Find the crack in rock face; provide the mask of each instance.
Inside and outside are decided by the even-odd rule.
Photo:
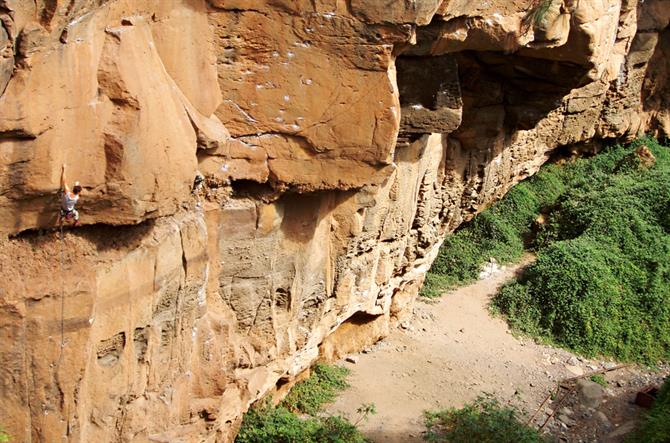
[[[536,172],[556,149],[582,150],[608,139],[625,140],[646,132],[666,137],[670,126],[667,96],[670,6],[662,0],[581,2],[554,0],[540,10],[538,2],[409,0],[399,2],[308,0],[285,1],[237,0],[85,0],[25,2],[0,0],[0,267],[5,277],[0,285],[0,360],[3,366],[0,423],[16,441],[232,441],[249,405],[271,393],[282,393],[319,358],[332,359],[368,345],[408,318],[416,295],[445,235],[505,194],[512,185]],[[67,163],[67,179],[84,187],[77,205],[81,225],[57,234],[61,169]]]

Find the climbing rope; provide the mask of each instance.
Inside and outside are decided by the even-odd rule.
[[[59,214],[58,219],[60,226],[60,267],[61,291],[60,334],[60,348],[57,369],[59,368],[63,355],[63,350],[65,345],[64,332],[64,321],[65,299],[65,289],[64,266],[64,224],[63,215],[61,209],[61,203],[67,188],[67,186],[62,183],[63,181],[65,170],[65,164],[64,162],[61,180],[61,185],[62,189],[58,192],[59,208]],[[67,160],[67,153],[64,159]]]
[[[59,355],[58,360],[54,369],[54,376],[60,386],[59,378],[59,373],[64,353],[65,341],[64,315],[65,313],[65,285],[64,234],[64,222],[61,207],[63,195],[60,193],[66,191],[63,189],[58,193],[59,199],[59,215],[58,220],[60,224],[60,277],[61,281],[60,308],[60,338]],[[61,400],[64,410],[64,414],[61,420],[65,422],[65,428],[61,440],[65,443],[69,440],[71,430],[70,425],[69,402],[66,401],[65,391],[61,388]]]
[[[64,320],[65,298],[65,290],[64,267],[64,230],[62,222],[60,228],[60,266],[61,288],[61,295],[60,299],[61,301],[60,324],[60,349],[58,362],[57,367],[61,366],[60,365],[63,354],[63,349],[65,345],[64,332]]]

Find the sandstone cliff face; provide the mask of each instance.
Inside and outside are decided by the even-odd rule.
[[[538,169],[556,149],[609,138],[629,138],[648,130],[666,136],[670,128],[667,92],[670,4],[664,0],[525,1],[405,0],[385,3],[371,0],[50,0],[38,1],[0,0],[0,242],[1,424],[19,441],[230,441],[243,413],[252,402],[288,383],[321,356],[330,359],[375,340],[408,311],[444,235]],[[66,231],[63,241],[52,231],[57,213],[60,165],[85,186],[80,205],[84,227]],[[204,189],[191,192],[196,170],[207,178]]]

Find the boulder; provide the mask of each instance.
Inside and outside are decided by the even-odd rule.
[[[603,387],[597,383],[590,380],[581,379],[577,381],[577,389],[579,396],[580,403],[587,408],[598,408],[602,402],[605,395],[605,391]]]

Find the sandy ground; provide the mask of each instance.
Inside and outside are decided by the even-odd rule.
[[[413,321],[404,324],[383,341],[353,358],[357,363],[343,362],[351,371],[349,379],[351,386],[327,409],[327,413],[344,415],[354,422],[358,420],[357,408],[364,404],[375,403],[377,413],[357,425],[372,442],[422,442],[423,414],[425,410],[449,407],[458,407],[484,393],[491,393],[503,403],[510,403],[532,414],[560,380],[596,370],[613,363],[579,359],[569,352],[538,344],[527,338],[514,338],[503,319],[492,318],[487,309],[490,298],[501,284],[513,277],[523,264],[503,269],[486,279],[448,293],[435,303],[418,301]],[[551,425],[560,433],[562,426],[568,432],[567,427],[552,421]],[[540,414],[538,420],[543,421],[547,415]]]

